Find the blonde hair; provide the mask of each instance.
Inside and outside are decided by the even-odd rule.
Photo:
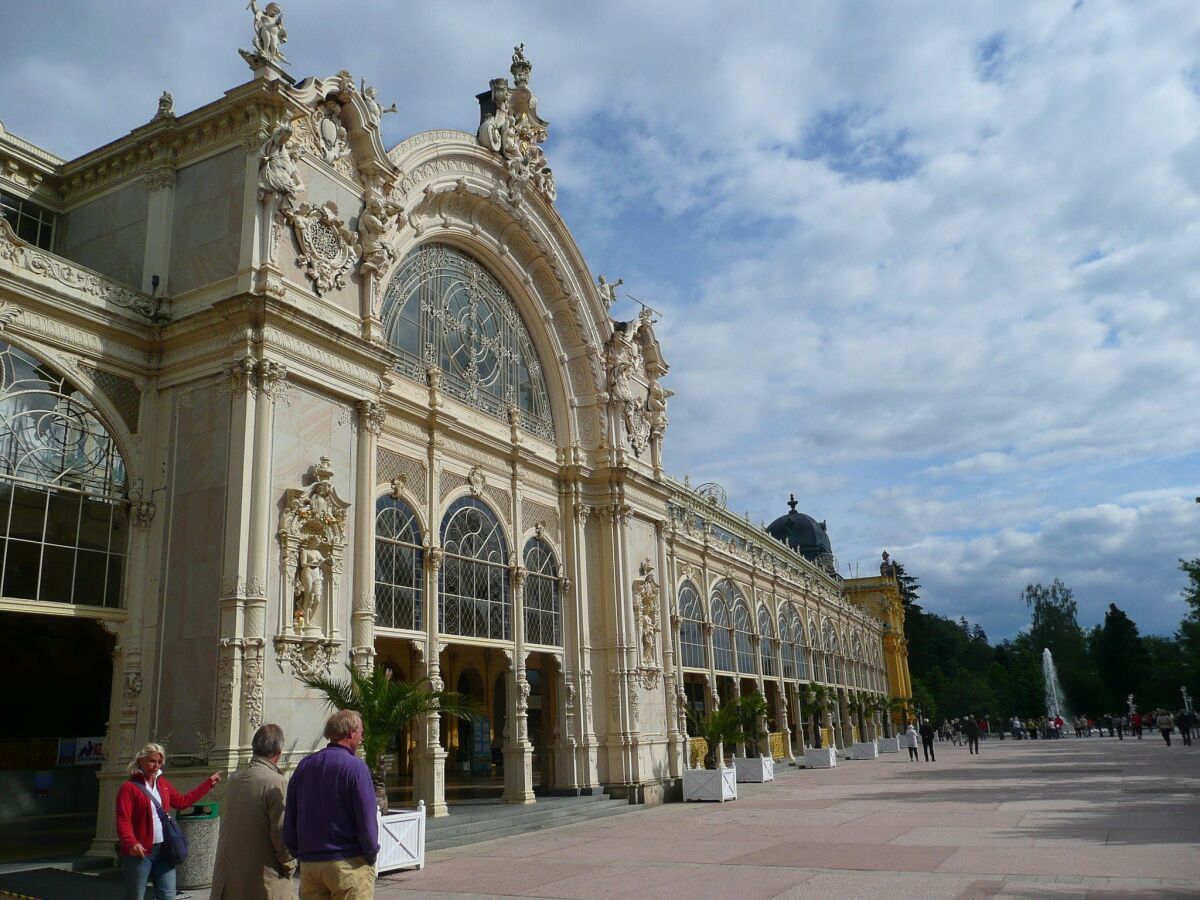
[[[131,761],[127,768],[127,772],[132,775],[140,773],[141,769],[139,764],[142,759],[154,755],[160,756],[165,764],[165,750],[159,743],[149,742],[143,746],[143,747]]]
[[[362,720],[359,713],[353,710],[341,709],[330,716],[326,724],[324,731],[325,738],[331,741],[339,741],[348,738],[358,729],[362,728]]]

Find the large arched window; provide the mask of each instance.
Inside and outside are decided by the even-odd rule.
[[[552,549],[544,540],[534,537],[527,542],[524,555],[524,563],[527,573],[523,599],[525,638],[526,643],[554,646],[562,646],[561,606],[559,574],[557,561]]]
[[[756,669],[755,662],[755,656],[752,639],[753,631],[751,615],[745,600],[739,593],[734,599],[732,606],[732,615],[738,671],[743,674],[754,674]]]
[[[835,664],[836,644],[836,634],[831,620],[825,620],[822,627],[822,648],[824,652],[824,658],[825,682],[831,684],[836,683],[837,679]]]
[[[678,604],[680,620],[680,643],[681,665],[688,668],[707,669],[703,632],[703,616],[698,592],[690,581],[685,581],[679,591]]]
[[[763,677],[775,677],[777,673],[775,650],[774,630],[771,617],[765,606],[760,604],[758,615],[758,623],[760,639],[760,661],[761,673]]]
[[[407,256],[386,289],[381,312],[384,337],[401,358],[398,371],[424,383],[427,367],[436,365],[442,374],[442,389],[450,395],[497,418],[507,420],[509,408],[519,409],[521,428],[553,441],[551,410],[541,364],[517,308],[505,290],[478,262],[455,248],[437,243],[419,246]]]
[[[723,582],[715,589],[711,599],[711,613],[713,630],[712,637],[713,642],[714,670],[736,673],[734,662],[731,616],[725,593],[721,589]]]
[[[512,640],[512,608],[508,585],[507,548],[497,517],[483,502],[472,497],[463,497],[453,503],[442,521],[442,544],[445,551],[439,581],[439,629],[443,633],[498,640]]]
[[[125,463],[116,445],[91,403],[67,380],[55,374],[39,359],[0,341],[0,523],[4,523],[2,593],[3,597],[111,607],[121,606],[128,537],[129,515]]]
[[[814,619],[810,617],[808,624],[809,649],[811,656],[811,681],[820,682],[825,681],[823,664],[824,656],[822,652],[821,638]]]
[[[375,623],[378,627],[415,630],[424,628],[422,599],[423,573],[423,554],[420,527],[412,510],[404,500],[385,495],[377,500],[375,556]]]
[[[797,677],[801,680],[810,680],[808,665],[808,655],[806,651],[807,644],[804,627],[801,619],[794,607],[789,604],[787,610],[794,648],[794,652],[796,663]]]
[[[790,617],[786,606],[779,614],[779,629],[780,651],[782,666],[782,674],[785,679],[797,679],[795,652],[795,640]]]
[[[853,659],[852,668],[853,672],[852,681],[855,687],[861,688],[865,686],[863,678],[863,650],[859,634],[855,632],[852,639],[851,651]]]

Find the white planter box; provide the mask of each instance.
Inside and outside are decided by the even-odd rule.
[[[721,768],[716,770],[702,769],[685,769],[683,773],[683,792],[685,801],[708,801],[721,802],[737,799],[736,768]]]
[[[900,750],[900,739],[898,738],[881,738],[877,740],[878,748],[880,753],[898,753]]]
[[[806,749],[804,757],[804,764],[805,768],[829,768],[836,767],[837,763],[837,752],[835,748],[829,747],[823,747],[819,749],[815,748],[810,748]]]
[[[858,742],[853,745],[849,758],[856,760],[865,760],[876,759],[879,754],[879,749],[876,743],[872,742]]]
[[[423,868],[425,860],[425,843],[426,813],[424,801],[420,801],[416,810],[389,813],[379,818],[379,838],[380,848],[376,862],[376,870],[379,874],[405,868]]]
[[[737,782],[752,783],[762,783],[774,781],[774,761],[771,757],[748,758],[739,758],[735,757],[734,762]]]

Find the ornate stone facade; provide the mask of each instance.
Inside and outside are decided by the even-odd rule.
[[[552,202],[556,191],[523,45],[513,52],[510,74],[481,95],[478,130],[419,133],[387,151],[381,142],[382,107],[373,89],[344,71],[325,78],[285,78],[283,12],[252,3],[251,79],[196,111],[177,113],[168,101],[149,125],[71,163],[0,132],[0,185],[43,209],[68,239],[35,247],[0,220],[0,340],[35,372],[62,375],[61,392],[96,422],[110,504],[131,525],[109,551],[113,592],[0,600],[0,608],[34,617],[63,607],[119,636],[107,737],[123,754],[152,735],[183,735],[167,752],[228,768],[248,759],[251,734],[264,720],[281,722],[289,738],[283,766],[293,766],[319,734],[325,708],[297,679],[380,663],[401,676],[470,692],[489,710],[484,731],[442,727],[435,715],[413,728],[396,761],[434,815],[445,813],[445,766],[487,767],[503,752],[506,801],[534,802],[534,766],[544,787],[607,792],[650,802],[667,797],[687,763],[684,710],[752,689],[773,693],[773,726],[798,741],[797,687],[818,680],[845,692],[886,693],[881,653],[898,643],[894,606],[846,601],[847,586],[662,471],[662,445],[669,431],[667,367],[648,307],[628,322],[609,317],[620,282],[594,278]],[[72,246],[72,228],[101,233],[109,209],[170,240],[131,267],[123,238]],[[780,648],[795,645],[789,609],[799,622],[829,623],[840,643],[820,648],[822,672],[802,678]],[[95,852],[107,852],[113,838],[109,813],[125,760],[112,755],[104,766]],[[198,182],[245,214],[214,221],[180,201]],[[716,615],[715,597],[743,598],[742,618]],[[71,493],[59,471],[43,487]]]

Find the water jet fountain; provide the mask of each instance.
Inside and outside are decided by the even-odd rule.
[[[1043,669],[1045,685],[1045,702],[1047,710],[1047,716],[1052,719],[1059,715],[1065,720],[1070,718],[1069,714],[1065,705],[1064,695],[1050,649],[1044,647],[1043,654]]]

